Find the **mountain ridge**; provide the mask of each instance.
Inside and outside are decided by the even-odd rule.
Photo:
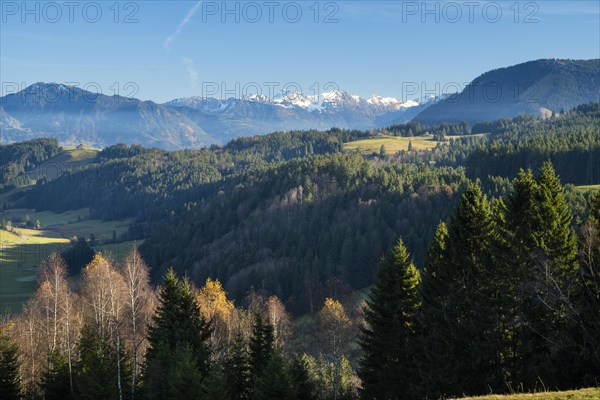
[[[548,113],[564,111],[589,102],[597,102],[600,98],[600,59],[582,60],[550,59],[540,59],[496,69],[481,74],[465,87],[461,93],[454,94],[423,111],[415,117],[415,121],[429,125],[444,122],[454,123],[464,121],[474,123],[514,117],[525,113],[545,117]]]

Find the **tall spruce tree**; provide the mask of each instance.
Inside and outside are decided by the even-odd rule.
[[[504,273],[497,286],[504,284],[505,292],[513,293],[512,298],[503,305],[504,320],[508,322],[505,329],[510,339],[503,353],[506,380],[527,390],[537,387],[541,382],[562,385],[571,380],[576,362],[573,357],[571,336],[567,331],[573,308],[571,304],[570,293],[577,278],[577,248],[575,232],[571,226],[572,215],[566,202],[562,186],[550,162],[545,162],[535,179],[531,171],[520,171],[512,183],[512,189],[506,199],[498,225],[498,246],[495,250],[495,262]]]
[[[249,345],[250,349],[251,370],[252,378],[255,379],[261,373],[268,363],[274,350],[274,338],[273,327],[269,322],[264,320],[262,316],[257,312],[254,317],[255,318]]]
[[[489,204],[478,183],[470,183],[466,189],[449,222],[444,259],[438,271],[447,282],[447,297],[442,303],[442,324],[441,336],[434,339],[440,341],[442,353],[439,355],[441,362],[449,362],[448,375],[437,378],[445,380],[444,391],[446,395],[477,394],[488,392],[490,387],[497,388],[504,384],[501,374],[498,347],[501,339],[497,324],[499,307],[497,290],[494,279],[497,274],[492,258],[491,250],[495,240],[494,222]]]
[[[296,395],[298,400],[314,400],[317,398],[316,393],[316,385],[311,381],[309,371],[310,366],[306,357],[302,355],[296,355],[290,367],[290,372]]]
[[[496,214],[498,238],[494,251],[494,261],[504,273],[497,282],[504,282],[505,293],[510,295],[504,307],[503,319],[506,323],[505,330],[509,338],[506,342],[503,351],[503,367],[508,384],[517,387],[524,384],[529,387],[531,383],[526,371],[527,365],[532,366],[535,360],[531,359],[527,363],[523,363],[522,358],[526,353],[535,348],[539,351],[541,343],[535,344],[532,340],[532,332],[527,321],[537,319],[534,305],[536,297],[532,295],[532,284],[535,274],[536,246],[534,238],[534,233],[538,224],[536,220],[539,185],[535,180],[531,170],[521,170],[512,182],[512,189],[496,209]],[[545,354],[544,350],[537,354]]]
[[[242,336],[239,332],[229,350],[225,360],[225,377],[231,400],[249,400],[251,391],[251,378],[250,359],[247,347]]]
[[[183,352],[193,358],[193,363],[202,379],[206,376],[209,366],[209,355],[208,340],[210,336],[210,325],[204,320],[196,303],[189,281],[185,279],[180,281],[173,270],[169,269],[166,273],[164,283],[160,291],[159,300],[160,304],[149,331],[148,340],[149,346],[146,358],[144,390],[152,399],[169,399],[169,392],[188,389],[173,387],[173,383],[168,383],[166,379],[176,365],[177,354]],[[182,379],[181,384],[190,385],[196,385],[196,382],[187,382]],[[177,368],[183,368],[180,364]],[[199,386],[202,382],[197,382]]]
[[[360,344],[365,354],[360,363],[359,375],[363,382],[363,395],[365,399],[406,399],[412,396],[413,380],[411,373],[414,369],[413,349],[409,349],[410,338],[414,333],[416,313],[419,306],[419,301],[417,292],[420,279],[419,272],[411,262],[405,245],[399,240],[380,263],[376,282],[367,301],[364,313],[367,326],[363,328],[360,339]]]
[[[422,303],[418,313],[417,335],[414,348],[419,349],[419,356],[417,360],[420,388],[415,388],[420,395],[438,398],[447,392],[445,377],[449,375],[453,366],[451,355],[445,347],[444,341],[440,339],[445,337],[445,333],[448,329],[444,313],[446,300],[448,296],[450,277],[453,270],[447,266],[447,258],[446,249],[448,237],[448,231],[445,223],[441,221],[436,230],[433,241],[430,247],[425,261],[425,265],[421,275],[422,281],[419,289],[419,293]]]
[[[20,400],[22,394],[19,375],[18,347],[11,338],[12,323],[9,323],[0,326],[0,394],[2,394],[2,398],[8,400]]]
[[[82,331],[80,343],[80,360],[77,366],[77,374],[75,378],[75,386],[76,398],[88,400],[103,399],[119,399],[119,390],[114,375],[116,367],[115,353],[108,340],[89,326],[85,326]]]
[[[164,398],[171,400],[176,400],[199,399],[203,398],[203,377],[199,369],[197,359],[189,343],[185,345],[179,344],[176,348],[174,353],[167,355],[172,357],[167,369],[165,379]],[[154,393],[151,393],[151,398],[154,398]]]
[[[221,365],[217,365],[212,368],[207,379],[205,381],[202,391],[202,400],[229,400],[233,397],[230,397],[230,392],[228,389],[227,383],[223,369]]]
[[[71,392],[70,378],[68,364],[64,357],[56,350],[50,353],[49,365],[42,378],[41,386],[45,400],[66,400],[74,398]]]
[[[260,372],[255,381],[253,391],[253,399],[258,400],[296,400],[296,395],[289,371],[288,365],[286,363],[280,350],[275,350],[271,355],[265,368]]]
[[[545,162],[540,169],[537,181],[539,186],[538,197],[538,212],[536,220],[538,228],[533,235],[537,245],[544,253],[544,259],[551,263],[556,278],[564,282],[573,278],[573,273],[577,268],[576,260],[577,256],[577,241],[575,232],[571,224],[573,217],[564,195],[564,190],[551,162]]]

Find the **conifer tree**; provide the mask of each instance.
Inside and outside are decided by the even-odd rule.
[[[503,383],[500,369],[498,348],[501,344],[501,339],[497,324],[499,308],[497,290],[493,278],[497,275],[491,255],[491,249],[495,241],[494,221],[492,217],[490,205],[477,182],[468,185],[450,220],[446,242],[445,259],[438,270],[447,282],[447,297],[442,303],[444,329],[436,340],[440,341],[442,362],[447,362],[448,375],[436,379],[444,379],[446,395],[477,394],[489,391],[489,387],[495,388],[502,387]]]
[[[495,250],[495,264],[500,266],[501,273],[495,284],[506,293],[513,293],[512,297],[505,297],[502,319],[506,322],[504,329],[510,339],[503,351],[504,368],[507,381],[529,388],[535,388],[539,382],[551,382],[568,381],[575,362],[570,355],[569,333],[565,330],[573,308],[569,294],[577,278],[577,250],[576,237],[571,224],[572,216],[564,196],[563,188],[550,163],[546,161],[535,179],[531,171],[521,171],[512,183],[512,189],[506,199],[498,225],[498,246]],[[557,357],[563,359],[559,363]]]
[[[228,389],[223,369],[220,365],[212,367],[208,377],[205,382],[203,386],[202,393],[202,399],[207,400],[231,400]]]
[[[419,292],[422,303],[418,313],[417,336],[415,343],[415,348],[419,349],[419,356],[417,362],[421,387],[417,389],[419,394],[427,395],[433,398],[438,398],[447,391],[445,385],[446,380],[444,377],[448,376],[453,365],[450,354],[445,347],[444,339],[447,330],[447,326],[444,314],[446,300],[448,295],[451,270],[447,265],[448,258],[446,254],[448,231],[445,222],[440,222],[435,233],[433,241],[429,249],[422,274],[422,282],[419,288]]]
[[[533,333],[528,324],[528,320],[537,319],[535,309],[531,283],[535,277],[536,247],[534,236],[537,224],[536,219],[537,199],[539,188],[531,170],[521,170],[512,182],[512,189],[501,203],[496,212],[498,239],[495,244],[494,253],[495,262],[504,273],[497,279],[497,284],[504,282],[503,292],[510,295],[504,305],[503,321],[507,324],[505,328],[509,338],[506,342],[503,352],[506,380],[515,387],[525,384],[528,388],[532,382],[526,376],[525,365],[534,366],[534,360],[523,363],[522,358],[528,352],[527,347],[534,348],[532,340]],[[539,355],[545,354],[540,350]]]
[[[185,345],[181,344],[176,349],[166,373],[164,396],[165,399],[174,400],[201,399],[203,395],[203,388],[202,383],[203,377],[198,367],[197,360],[190,345]],[[151,398],[155,398],[154,393],[150,393]]]
[[[177,389],[166,382],[166,377],[176,372],[170,370],[176,367],[180,369],[187,365],[176,365],[177,354],[182,352],[193,359],[194,366],[196,367],[201,378],[205,376],[209,367],[209,357],[208,340],[210,336],[210,326],[203,318],[197,305],[189,281],[185,279],[180,281],[173,270],[169,269],[165,276],[165,280],[159,295],[159,306],[150,328],[148,340],[149,346],[146,359],[145,390],[148,395],[156,399],[170,399],[168,393],[179,390],[188,390],[184,388]],[[201,385],[201,381],[192,383],[182,380],[181,384],[192,385]]]
[[[595,381],[600,381],[600,337],[598,333],[600,329],[600,281],[600,219],[600,191],[590,198],[590,218],[581,226],[580,251],[579,257],[581,268],[579,276],[577,307],[580,318],[581,331],[575,331],[574,340],[578,347],[577,356],[583,369],[579,373],[585,377],[578,385],[593,385]]]
[[[56,350],[50,353],[49,367],[43,376],[41,386],[45,400],[63,400],[71,399],[72,397],[68,364],[64,357]]]
[[[116,361],[114,356],[114,352],[106,338],[98,334],[95,330],[88,326],[85,326],[82,331],[80,346],[80,361],[77,367],[78,372],[75,379],[75,392],[78,399],[92,400],[99,399],[119,399],[119,389],[114,378],[114,372],[116,368]]]
[[[238,333],[230,349],[224,362],[225,366],[225,376],[231,400],[247,400],[250,398],[251,386],[251,380],[250,359],[246,345],[242,336]]]
[[[271,355],[267,364],[263,370],[258,375],[254,384],[253,395],[253,399],[258,400],[295,400],[296,396],[288,367],[285,362],[283,356],[279,350],[275,350]]]
[[[564,195],[564,191],[559,179],[556,175],[551,162],[545,162],[540,169],[537,181],[539,186],[538,199],[538,214],[536,220],[538,227],[534,235],[534,239],[537,245],[544,253],[545,258],[552,262],[555,270],[557,279],[568,280],[573,277],[573,272],[576,268],[577,244],[575,232],[571,226],[572,215]]]
[[[251,372],[254,379],[261,373],[268,363],[271,356],[274,350],[274,338],[273,329],[270,323],[264,320],[262,316],[258,313],[256,313],[250,341]]]
[[[363,394],[365,399],[405,399],[411,396],[412,379],[411,374],[414,364],[411,351],[408,347],[409,341],[414,332],[416,313],[419,303],[417,291],[420,279],[419,272],[412,263],[403,241],[399,240],[380,263],[376,283],[368,299],[364,312],[367,326],[363,328],[360,339],[360,344],[365,354],[361,362],[359,374],[363,382]]]
[[[296,355],[290,367],[290,372],[296,395],[298,400],[312,400],[316,399],[316,389],[315,385],[310,378],[308,360],[304,357],[300,355]]]
[[[19,371],[18,350],[17,346],[13,341],[11,337],[11,332],[13,328],[12,323],[8,322],[0,326],[0,393],[2,394],[2,398],[8,400],[17,400],[21,399],[21,389],[19,375]]]

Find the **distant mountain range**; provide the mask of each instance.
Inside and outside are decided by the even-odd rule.
[[[365,99],[340,91],[334,91],[311,97],[295,92],[281,94],[271,100],[261,96],[255,96],[242,99],[230,98],[226,100],[196,97],[178,99],[162,104],[119,96],[108,96],[89,92],[75,87],[53,83],[36,83],[19,92],[0,97],[0,119],[1,139],[3,143],[26,140],[35,137],[53,137],[66,144],[85,144],[100,147],[116,143],[136,143],[168,149],[193,148],[225,143],[236,137],[299,129],[328,129],[332,127],[362,129],[382,127],[395,123],[407,122],[437,100],[432,97],[421,102],[413,101],[402,102],[394,98],[373,97]]]
[[[599,99],[600,81],[600,59],[579,61],[563,60],[539,60],[488,72],[477,78],[459,94],[428,98],[421,101],[404,101],[376,96],[366,99],[338,90],[311,96],[296,92],[282,93],[272,99],[262,96],[222,99],[195,97],[176,99],[163,104],[131,98],[96,94],[74,87],[53,83],[36,83],[17,93],[0,97],[0,142],[5,143],[39,137],[53,137],[65,144],[85,144],[101,147],[116,143],[136,143],[168,149],[193,148],[224,143],[236,137],[263,134],[275,131],[340,128],[357,129],[380,128],[413,120],[428,124],[467,121],[472,123],[525,114],[542,115]]]
[[[381,128],[396,123],[407,122],[438,99],[430,98],[418,102],[413,100],[403,102],[395,98],[385,98],[377,96],[365,99],[341,90],[336,90],[316,96],[310,96],[296,92],[283,93],[272,99],[261,96],[253,96],[241,99],[230,98],[226,100],[211,98],[193,97],[173,100],[164,104],[173,108],[185,115],[212,135],[225,142],[236,137],[260,134],[276,131],[315,129],[325,130],[333,127],[355,129]]]

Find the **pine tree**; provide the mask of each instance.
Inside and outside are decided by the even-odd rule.
[[[497,324],[499,307],[495,279],[496,273],[490,252],[495,240],[494,222],[489,204],[479,185],[473,183],[468,185],[450,220],[443,260],[436,270],[446,281],[445,300],[441,302],[442,310],[441,327],[436,338],[440,349],[439,362],[443,362],[447,372],[447,376],[436,376],[437,381],[443,382],[443,395],[477,394],[489,391],[489,387],[501,388],[503,384],[499,362],[498,348],[501,344],[501,339]]]
[[[45,400],[56,400],[71,399],[72,397],[68,364],[66,360],[57,350],[50,353],[49,367],[43,376],[41,386]]]
[[[247,400],[250,398],[251,386],[251,380],[250,359],[246,345],[242,336],[238,332],[225,360],[225,376],[231,400]]]
[[[204,384],[202,391],[202,399],[207,400],[229,400],[231,399],[223,370],[223,368],[219,365],[212,368],[209,375]]]
[[[411,397],[412,378],[410,374],[414,364],[408,344],[411,337],[414,333],[416,313],[419,303],[417,292],[420,279],[418,271],[409,259],[409,255],[401,239],[381,261],[375,286],[368,299],[364,312],[367,326],[362,330],[360,344],[365,354],[360,364],[359,375],[363,382],[363,394],[365,399],[405,399]]]
[[[536,221],[539,226],[534,235],[534,239],[537,245],[544,253],[545,258],[552,262],[555,270],[557,279],[567,280],[572,278],[573,272],[576,268],[577,241],[574,229],[571,227],[572,215],[564,195],[564,191],[559,179],[556,175],[551,162],[545,162],[541,168],[537,180],[539,186],[538,199],[538,213]]]
[[[550,163],[544,163],[536,179],[530,171],[520,171],[512,183],[512,189],[507,198],[497,225],[498,239],[494,254],[501,276],[495,283],[506,293],[513,293],[511,297],[505,296],[502,304],[504,328],[508,338],[503,356],[506,379],[514,384],[523,385],[525,389],[535,388],[541,382],[566,382],[574,372],[574,366],[577,362],[572,359],[567,329],[569,315],[572,308],[566,295],[577,279],[577,254],[576,237],[571,225],[572,216],[565,199],[562,186]]]
[[[116,368],[116,361],[114,356],[114,352],[107,339],[101,336],[94,330],[86,325],[82,330],[80,345],[80,361],[77,367],[78,372],[75,378],[75,386],[76,398],[81,399],[91,400],[98,399],[118,399],[119,392],[114,375]]]
[[[164,399],[175,400],[200,399],[203,396],[202,375],[198,367],[197,361],[193,351],[190,345],[180,345],[175,350],[170,364],[165,377],[165,382]]]
[[[545,352],[531,342],[533,334],[527,321],[532,319],[534,308],[531,283],[534,278],[536,247],[534,236],[537,224],[536,219],[538,184],[534,178],[531,170],[525,171],[521,169],[512,183],[512,188],[506,197],[505,201],[500,202],[496,212],[498,239],[495,244],[494,252],[495,262],[504,273],[497,281],[499,286],[502,281],[505,294],[510,294],[504,305],[503,319],[508,338],[503,351],[505,373],[507,382],[516,387],[525,384],[528,388],[532,383],[533,374],[528,378],[525,368],[535,366],[535,361],[531,359],[523,363],[523,357],[528,353],[527,346],[531,349],[538,348],[537,354],[542,356]]]
[[[270,323],[264,320],[262,316],[259,313],[255,314],[255,319],[249,345],[250,349],[251,369],[252,377],[255,378],[259,376],[268,363],[274,348],[274,340],[273,329]]]
[[[169,399],[167,388],[171,392],[179,390],[173,387],[173,383],[167,385],[166,377],[173,373],[172,368],[181,367],[176,365],[176,353],[189,349],[200,377],[205,377],[209,367],[209,355],[208,340],[210,336],[210,326],[203,318],[197,305],[189,281],[185,279],[180,281],[173,270],[169,269],[166,274],[164,283],[160,291],[159,300],[160,304],[149,331],[148,340],[149,346],[146,357],[145,390],[148,395],[155,399]],[[201,384],[201,382],[187,382],[181,381],[182,384],[191,385]],[[187,388],[179,388],[184,392]]]
[[[450,276],[453,271],[446,266],[447,260],[446,251],[448,232],[445,222],[440,222],[435,233],[433,241],[429,249],[422,274],[422,282],[419,288],[419,292],[422,303],[418,313],[418,322],[417,326],[418,334],[415,342],[420,354],[417,358],[417,362],[421,387],[417,389],[419,394],[426,395],[433,398],[438,398],[446,392],[445,377],[449,375],[453,366],[451,356],[445,347],[445,343],[439,338],[444,338],[447,328],[444,317],[445,303],[448,296]]]
[[[0,393],[2,394],[2,398],[8,400],[17,400],[21,399],[21,391],[19,375],[19,371],[18,350],[17,346],[13,341],[11,337],[11,332],[13,328],[12,323],[10,322],[0,326]]]
[[[296,395],[298,400],[312,400],[316,399],[316,388],[314,384],[310,379],[308,362],[306,358],[296,354],[290,368],[290,372]]]
[[[253,394],[253,399],[258,400],[296,400],[296,395],[294,392],[294,387],[286,364],[280,351],[276,350],[272,354],[269,359],[267,364],[257,377],[254,385]]]

